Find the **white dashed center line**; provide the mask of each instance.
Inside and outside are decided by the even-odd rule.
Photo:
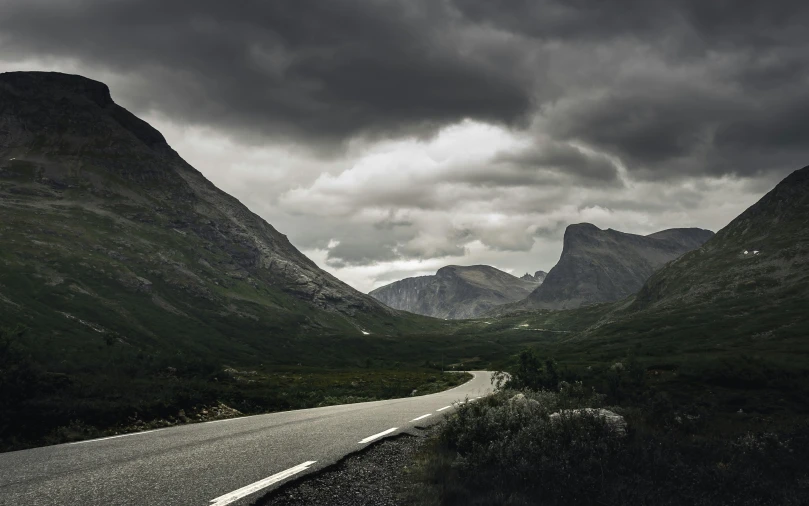
[[[453,406],[450,405],[448,406],[446,406],[436,410],[438,412],[440,412],[444,410],[449,409]]]
[[[416,418],[410,421],[413,422],[418,421],[428,417],[432,415],[429,413],[424,415],[423,415]]]
[[[247,496],[270,486],[292,476],[308,469],[308,468],[317,461],[308,461],[299,465],[273,475],[266,478],[229,493],[211,500],[209,506],[224,506],[237,501]]]
[[[162,428],[160,429],[156,429],[147,431],[137,432],[130,433],[113,436],[102,438],[88,440],[80,441],[69,443],[67,443],[71,445],[89,443],[94,442],[114,439],[143,434],[155,432],[160,431],[165,429]]]
[[[395,427],[379,433],[368,437],[358,442],[358,444],[364,444],[375,440],[391,433],[399,429]]]

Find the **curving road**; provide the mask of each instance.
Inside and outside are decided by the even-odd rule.
[[[387,436],[434,423],[453,409],[453,403],[486,395],[491,392],[490,371],[471,371],[475,378],[449,391],[424,396],[275,413],[175,427],[106,438],[0,454],[0,506],[99,505],[191,505],[208,506],[245,505],[283,483],[330,465],[346,455]]]

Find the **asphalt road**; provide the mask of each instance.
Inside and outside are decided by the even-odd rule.
[[[424,396],[292,411],[180,426],[108,438],[0,454],[0,506],[55,505],[99,506],[124,505],[193,505],[206,506],[245,505],[280,485],[332,464],[346,455],[378,440],[413,428],[432,424],[454,409],[453,403],[486,395],[491,389],[489,371],[474,371],[472,380],[451,390]]]

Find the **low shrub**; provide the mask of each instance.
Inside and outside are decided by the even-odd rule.
[[[626,434],[619,433],[594,411],[583,411],[580,416],[549,417],[552,413],[570,408],[599,407],[605,397],[582,391],[581,386],[564,385],[560,392],[503,390],[481,401],[464,405],[442,425],[430,451],[422,457],[416,477],[424,488],[443,505],[559,505],[582,504],[622,505],[722,505],[805,504],[809,494],[809,465],[802,456],[809,447],[809,426],[799,426],[785,433],[751,433],[729,438],[697,436],[655,427],[637,410],[610,409],[626,416],[630,423]]]

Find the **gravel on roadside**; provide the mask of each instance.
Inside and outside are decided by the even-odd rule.
[[[336,464],[327,468],[320,472],[276,489],[255,502],[254,506],[405,506],[402,497],[403,474],[407,467],[412,465],[416,455],[428,441],[431,429],[413,432],[419,435],[403,434],[397,437],[387,438],[365,450],[349,455]]]

